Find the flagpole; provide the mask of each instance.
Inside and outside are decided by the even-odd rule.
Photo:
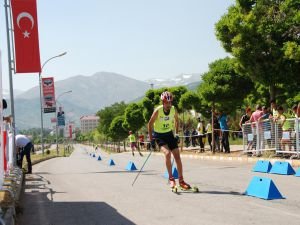
[[[8,11],[10,7],[10,5],[8,5],[7,0],[4,0],[5,4],[4,3],[5,11],[6,23],[7,37],[7,41],[8,61],[8,66],[9,76],[10,96],[10,103],[12,122],[11,120],[12,130],[12,140],[13,156],[13,160],[12,160],[14,168],[16,165],[16,160],[15,137],[15,121],[14,102],[13,85],[12,70],[13,70],[12,66],[11,51],[10,38],[9,20]],[[11,25],[11,20],[10,23]]]
[[[10,68],[14,71],[14,75],[16,73],[15,66],[15,56],[14,41],[14,37],[13,33],[14,31],[12,25],[11,26],[10,32],[11,42],[11,47],[12,57],[11,64],[12,68]],[[12,12],[13,11],[9,10],[9,14],[10,24],[12,24]]]

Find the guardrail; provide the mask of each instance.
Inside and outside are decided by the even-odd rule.
[[[293,157],[299,157],[300,151],[300,134],[299,136],[300,128],[300,122],[299,118],[289,118],[284,121],[284,124],[280,121],[275,121],[271,119],[267,119],[262,121],[245,124],[243,126],[243,151],[246,153],[252,153],[260,155],[264,151],[275,151],[276,154],[289,154]]]

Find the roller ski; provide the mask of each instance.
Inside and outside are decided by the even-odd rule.
[[[199,192],[199,191],[198,187],[194,186],[193,187],[188,184],[181,178],[179,178],[180,182],[179,180],[179,187],[181,191],[186,192],[190,192],[195,193]]]
[[[174,179],[174,183],[170,183],[173,181],[170,179],[169,178],[170,184],[170,185],[172,192],[177,193],[178,191],[179,190],[183,192],[187,192],[198,193],[199,191],[198,187],[196,186],[191,186],[188,184],[184,182],[184,180],[179,181],[179,186],[177,187]]]
[[[172,192],[177,193],[178,187],[177,189],[175,178],[173,177],[171,178],[169,178],[169,182],[170,186]]]

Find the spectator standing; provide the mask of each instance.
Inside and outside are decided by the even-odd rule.
[[[277,118],[278,116],[278,108],[275,100],[274,99],[270,101],[271,107],[271,113],[273,117]]]
[[[218,113],[214,112],[213,120],[214,134],[215,143],[214,144],[215,147],[213,148],[217,148],[217,152],[220,152],[220,138],[221,134],[220,125],[218,118]]]
[[[269,108],[265,106],[263,106],[262,109],[263,114],[262,115],[259,119],[260,122],[262,122],[262,128],[264,136],[263,134],[263,139],[266,139],[268,144],[269,148],[271,148],[271,124],[270,119],[269,119],[271,114]],[[263,143],[263,148],[265,148],[264,141]],[[268,135],[265,135],[266,133]]]
[[[283,114],[284,110],[282,106],[278,106],[278,115],[272,119],[275,121],[273,122],[277,123],[278,131],[278,146],[279,144],[278,148],[276,145],[276,149],[282,150],[281,144],[281,140],[283,136],[283,127],[286,121],[286,116]]]
[[[261,149],[262,128],[259,124],[259,120],[262,116],[263,115],[262,106],[258,104],[257,106],[256,104],[256,111],[253,112],[250,118],[250,122],[252,127],[253,139],[253,147],[257,150],[259,151],[259,149]],[[257,152],[257,155],[260,155],[260,152]],[[258,143],[258,149],[257,148],[257,142]],[[259,139],[259,142],[256,140]],[[257,136],[260,135],[259,137]],[[255,155],[254,153],[253,155]]]
[[[193,128],[192,135],[192,139],[191,137],[192,141],[192,146],[195,147],[197,143],[198,132],[197,132],[195,128]]]
[[[248,122],[250,119],[252,112],[251,113],[251,108],[249,107],[246,108],[246,113],[242,116],[239,123],[240,129],[242,131],[243,135],[245,135],[247,138],[248,142],[247,146],[247,150],[250,150],[252,146],[253,141],[249,141],[248,138],[248,134],[252,133],[251,132],[250,126],[245,126],[244,124],[248,123]]]
[[[187,128],[184,132],[184,138],[186,147],[189,147],[190,143],[190,132]]]
[[[26,173],[31,175],[32,171],[31,155],[31,151],[34,152],[34,146],[31,141],[28,137],[24,135],[19,134],[15,136],[16,143],[17,161],[17,166],[21,168],[22,170],[22,165],[24,156],[26,156],[27,165],[28,169]]]
[[[208,143],[210,147],[210,151],[212,151],[212,126],[210,122],[209,121],[206,127],[206,134],[208,139]]]
[[[241,130],[243,131],[243,125],[249,121],[252,113],[251,110],[251,108],[247,107],[246,109],[246,113],[242,116],[239,123],[240,129]]]
[[[226,114],[224,114],[226,113],[221,111],[220,113],[219,120],[220,126],[222,133],[222,146],[224,147],[225,153],[230,153],[229,136],[229,131],[228,122],[229,120]]]
[[[204,141],[205,135],[204,137],[205,129],[204,124],[200,117],[198,119],[197,131],[198,133],[198,138],[200,146],[200,152],[204,152]]]

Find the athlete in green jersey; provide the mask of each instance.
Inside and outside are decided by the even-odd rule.
[[[165,156],[165,161],[167,169],[169,175],[169,179],[171,188],[175,188],[176,184],[175,180],[172,174],[172,170],[171,155],[172,153],[176,162],[179,178],[179,185],[184,189],[191,189],[190,185],[184,182],[183,175],[182,162],[181,160],[177,142],[178,142],[178,116],[177,112],[175,108],[172,104],[173,97],[170,92],[165,91],[161,95],[162,105],[156,108],[153,113],[149,121],[148,126],[149,140],[151,141],[154,139],[160,147],[163,152]],[[175,138],[173,132],[173,131],[175,128]]]
[[[133,131],[129,131],[129,135],[128,137],[130,145],[132,152],[133,157],[134,155],[134,150],[138,150],[138,151],[141,157],[142,156],[143,156],[141,152],[140,153],[139,149],[137,149],[136,141],[136,137],[135,136],[132,132]]]

